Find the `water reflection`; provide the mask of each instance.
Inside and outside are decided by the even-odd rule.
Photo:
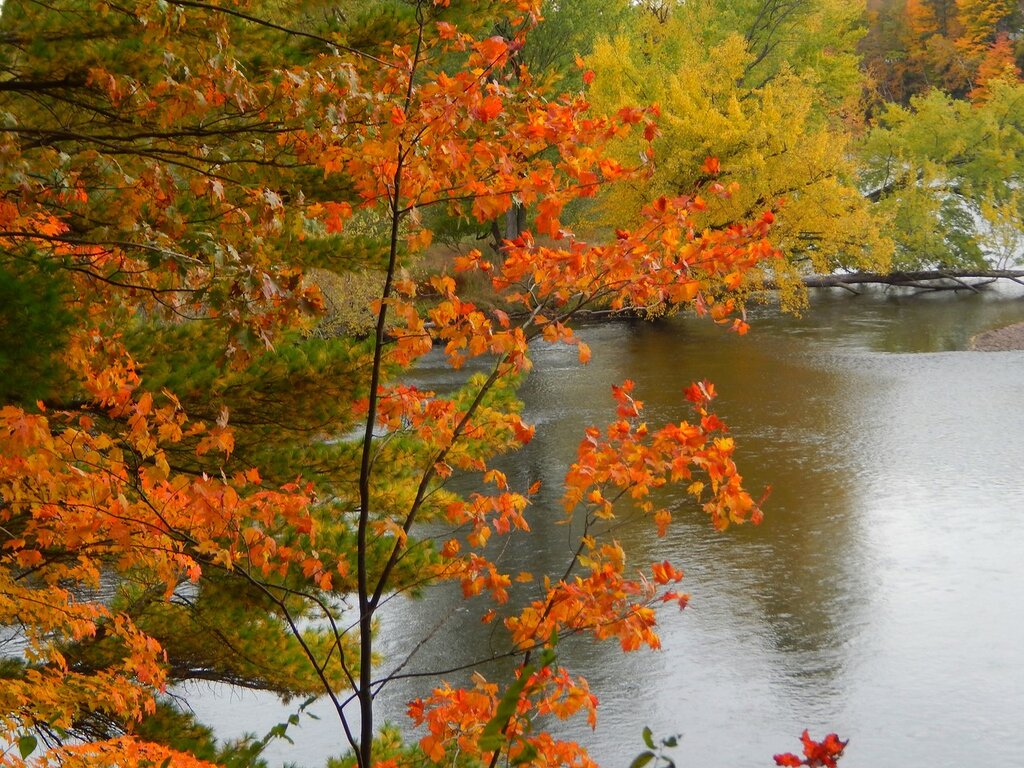
[[[652,423],[688,417],[680,390],[691,380],[705,377],[715,381],[721,394],[717,410],[733,428],[750,488],[773,484],[769,518],[761,528],[736,529],[724,537],[715,533],[681,493],[667,494],[664,501],[677,509],[677,523],[665,540],[651,539],[651,525],[642,523],[624,529],[619,536],[637,565],[669,557],[687,570],[687,587],[694,595],[692,606],[682,615],[665,617],[666,652],[660,660],[632,657],[625,675],[622,660],[612,657],[603,661],[617,671],[608,680],[607,708],[629,714],[613,716],[612,738],[637,732],[636,699],[651,691],[660,703],[647,716],[661,733],[684,730],[683,752],[694,756],[722,754],[722,719],[750,730],[737,743],[750,745],[765,716],[760,710],[801,701],[818,709],[834,708],[840,693],[838,679],[846,661],[843,649],[866,606],[867,574],[853,564],[863,562],[858,520],[849,514],[851,486],[844,479],[844,441],[831,438],[853,432],[845,405],[863,383],[812,364],[770,334],[739,340],[708,324],[677,321],[652,326],[639,323],[624,330],[610,350],[612,362],[601,361],[613,380],[634,377]],[[597,749],[620,761],[628,755],[599,736]],[[631,680],[626,691],[618,687],[615,678]]]
[[[572,529],[560,523],[559,483],[585,426],[606,422],[611,412],[610,385],[633,377],[652,424],[687,416],[680,389],[693,379],[711,378],[720,393],[717,410],[733,429],[748,487],[773,486],[764,524],[718,535],[679,493],[667,492],[663,499],[678,510],[669,536],[655,540],[650,523],[637,516],[615,531],[636,566],[667,558],[685,568],[691,608],[663,615],[663,651],[623,656],[613,644],[564,643],[562,661],[587,675],[602,701],[600,729],[591,735],[579,723],[556,727],[588,744],[605,766],[625,765],[640,748],[639,733],[645,723],[661,734],[683,732],[678,763],[738,768],[769,765],[773,753],[794,748],[799,732],[837,730],[851,737],[850,765],[887,765],[898,761],[938,767],[1002,762],[1024,707],[1024,658],[1018,586],[1024,573],[1024,493],[1021,489],[1024,353],[958,353],[975,333],[1024,318],[1024,302],[881,295],[874,297],[820,297],[802,320],[762,312],[748,337],[734,337],[708,323],[689,320],[599,325],[583,330],[595,361],[581,370],[570,348],[538,348],[536,369],[522,389],[528,418],[540,426],[528,449],[504,461],[511,482],[525,486],[539,479],[545,486],[531,516],[535,537],[512,537],[501,556],[507,568],[561,573],[573,544]],[[384,620],[381,637],[390,648],[406,648],[431,635],[405,671],[434,670],[488,656],[506,647],[499,627],[481,625],[456,592],[440,590],[417,602],[395,601]],[[276,757],[316,766],[341,747],[335,724],[322,720]],[[400,719],[405,701],[424,692],[433,680],[413,676],[385,689],[381,702],[392,719]],[[444,373],[424,369],[424,380],[444,384]],[[523,587],[512,599],[529,600],[531,587]],[[501,676],[500,662],[488,674]]]

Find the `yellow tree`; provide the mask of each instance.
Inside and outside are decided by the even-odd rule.
[[[960,25],[960,33],[956,40],[957,47],[972,61],[979,61],[994,41],[1003,24],[1012,15],[1015,5],[1008,0],[956,0],[957,13]]]
[[[596,74],[590,95],[598,111],[612,112],[628,101],[655,102],[662,112],[647,175],[614,189],[601,199],[600,220],[609,222],[621,216],[646,195],[701,189],[706,193],[699,224],[715,228],[767,205],[778,209],[773,239],[787,258],[773,266],[779,281],[793,287],[799,275],[811,271],[827,273],[836,269],[885,270],[892,249],[855,184],[850,146],[851,136],[842,119],[850,88],[847,66],[832,62],[828,79],[824,65],[815,57],[772,66],[772,57],[787,38],[786,29],[774,31],[782,40],[758,41],[732,29],[719,30],[714,44],[707,45],[708,18],[714,2],[676,5],[664,18],[645,13],[635,34],[599,42],[588,64]],[[836,57],[850,52],[857,38],[856,27],[847,10],[847,34],[825,22],[837,20],[828,14],[810,16],[823,39],[831,35],[837,43]],[[635,139],[621,141],[616,149],[621,159],[636,157],[641,148]],[[701,165],[706,157],[718,157],[718,163]],[[819,51],[821,59],[832,54]],[[788,300],[799,300],[796,292]]]

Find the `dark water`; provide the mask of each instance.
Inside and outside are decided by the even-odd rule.
[[[679,493],[676,520],[666,539],[656,539],[648,522],[630,518],[614,532],[637,567],[667,558],[684,569],[691,607],[662,613],[663,650],[623,655],[614,644],[563,643],[560,661],[588,677],[601,702],[598,730],[592,733],[583,722],[554,725],[560,734],[583,741],[604,766],[624,766],[641,749],[640,732],[648,724],[657,735],[682,734],[677,765],[741,768],[772,765],[772,753],[799,749],[798,736],[805,726],[818,736],[832,730],[852,739],[843,766],[913,765],[931,768],[1014,764],[1024,707],[1024,352],[980,353],[962,351],[976,332],[1024,319],[1024,299],[820,297],[804,317],[755,316],[751,333],[738,338],[706,322],[681,318],[656,324],[618,323],[585,328],[581,334],[594,350],[593,363],[582,369],[566,347],[541,347],[522,395],[539,436],[505,467],[515,484],[543,480],[548,493],[533,510],[534,537],[511,540],[501,561],[508,570],[562,570],[572,543],[570,528],[558,524],[558,484],[585,426],[610,419],[609,385],[633,377],[651,423],[686,417],[681,388],[698,377],[714,380],[720,395],[717,411],[732,426],[748,488],[773,487],[764,524],[717,534]],[[481,626],[456,594],[441,591],[417,602],[394,601],[381,627],[382,642],[396,652],[433,633],[404,671],[454,667],[502,647],[496,628]],[[226,735],[268,729],[288,711],[254,695],[204,689],[195,709]],[[319,721],[305,721],[294,746],[274,747],[272,764],[291,761],[314,767],[343,749],[339,730],[325,707]],[[399,722],[405,701],[428,690],[429,677],[398,681],[381,695],[382,709]],[[419,375],[442,384],[446,373],[428,366]],[[487,673],[501,679],[500,665]]]

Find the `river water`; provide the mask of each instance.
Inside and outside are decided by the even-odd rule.
[[[587,677],[602,703],[595,733],[581,721],[554,725],[558,734],[585,742],[602,765],[623,767],[643,748],[639,734],[646,724],[659,736],[683,735],[673,755],[678,765],[741,768],[773,765],[772,753],[799,750],[798,736],[805,727],[819,737],[832,730],[851,740],[844,767],[906,765],[934,768],[1006,764],[1020,758],[1017,743],[1024,710],[1024,352],[964,352],[972,334],[1024,319],[1024,299],[881,295],[856,297],[820,295],[801,319],[756,312],[750,334],[739,338],[706,321],[678,318],[653,324],[623,321],[584,328],[580,334],[594,350],[591,365],[580,367],[571,348],[538,347],[535,368],[522,389],[526,418],[539,426],[535,441],[503,465],[516,485],[542,480],[545,489],[532,514],[533,536],[511,540],[501,557],[506,570],[561,571],[571,546],[571,528],[559,524],[558,485],[584,427],[611,419],[610,384],[633,378],[652,425],[688,415],[680,390],[693,379],[710,378],[718,388],[717,412],[731,426],[748,489],[772,488],[763,525],[716,533],[680,492],[665,495],[677,515],[668,537],[656,539],[650,522],[630,517],[614,532],[637,567],[667,558],[684,569],[691,607],[662,613],[663,650],[623,655],[614,644],[563,643],[559,661]],[[481,625],[457,594],[441,589],[418,601],[393,600],[381,626],[381,643],[395,654],[430,636],[403,672],[455,667],[502,647],[497,627]],[[289,712],[266,697],[203,687],[195,711],[225,736],[265,731]],[[312,767],[344,749],[339,729],[328,708],[317,705],[320,720],[303,719],[292,746],[280,741],[268,753],[272,765],[291,762]],[[383,692],[379,702],[388,718],[401,724],[405,701],[428,690],[430,677],[399,680]],[[449,373],[430,360],[419,373],[423,383],[442,387]],[[484,671],[504,680],[500,665]]]

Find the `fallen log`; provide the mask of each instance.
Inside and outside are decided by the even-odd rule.
[[[837,287],[857,293],[853,286],[864,285],[883,285],[914,288],[931,291],[944,290],[968,290],[980,293],[980,288],[999,280],[1008,280],[1024,286],[1024,270],[926,270],[916,271],[885,273],[844,273],[828,275],[811,275],[803,278],[803,284],[809,288],[820,288]]]

